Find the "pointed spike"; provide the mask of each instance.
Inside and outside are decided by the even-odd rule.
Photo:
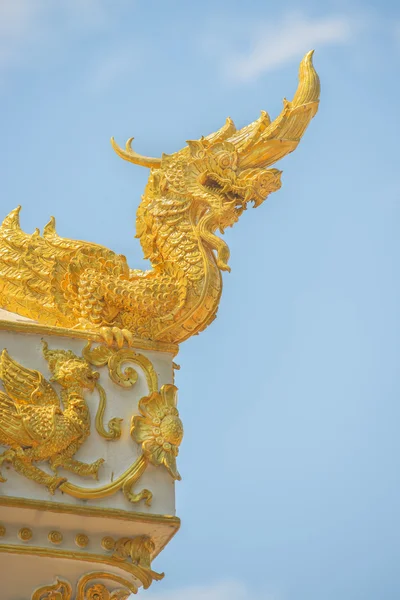
[[[160,168],[161,163],[161,159],[157,158],[153,158],[142,156],[137,153],[131,148],[131,144],[134,138],[129,138],[126,144],[126,148],[124,151],[116,142],[112,136],[111,143],[113,148],[117,155],[124,159],[137,165],[142,166],[149,168]]]
[[[130,137],[127,141],[125,146],[127,151],[129,152],[130,150],[132,153],[132,143],[134,139],[134,137]]]
[[[270,116],[269,115],[265,110],[261,110],[261,114],[260,119],[262,123],[263,123],[265,127],[269,125],[271,122]]]
[[[3,221],[2,226],[2,227],[10,229],[20,229],[19,212],[20,214],[21,206],[19,205],[7,215]]]
[[[51,216],[49,221],[45,226],[43,230],[43,236],[46,237],[51,237],[57,235],[56,228],[56,224],[55,217]]]

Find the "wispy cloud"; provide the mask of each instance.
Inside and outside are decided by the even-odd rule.
[[[209,586],[188,587],[175,590],[168,592],[151,593],[146,592],[146,599],[149,600],[278,600],[276,596],[272,596],[264,593],[256,595],[246,588],[243,584],[238,582],[228,581]],[[131,596],[131,599],[134,600],[135,596]]]
[[[100,58],[91,50],[89,44],[84,56],[88,63],[90,71],[87,75],[87,81],[92,82],[93,88],[103,90],[111,85],[115,79],[129,72],[135,64],[130,58],[135,54],[134,49],[126,45],[122,51],[118,40],[118,49],[108,42],[107,33],[112,23],[119,20],[129,0],[117,0],[113,3],[102,0],[28,0],[0,0],[0,72],[6,72],[11,69],[21,67],[33,69],[53,63],[71,50],[77,42],[93,38],[95,43],[100,31],[105,39]],[[95,60],[90,59],[94,55]]]
[[[87,89],[94,93],[101,93],[111,88],[118,80],[122,80],[127,74],[131,73],[140,66],[139,54],[133,43],[129,42],[120,44],[108,51],[106,55],[101,57],[92,67],[87,75]]]
[[[32,38],[33,31],[37,31],[38,22],[43,6],[42,2],[33,2],[29,0],[6,0],[0,3],[0,69],[14,64],[21,54],[21,43],[24,47],[27,41]]]
[[[220,56],[220,64],[225,75],[232,81],[236,82],[253,81],[266,72],[278,68],[311,49],[332,44],[343,44],[349,41],[356,28],[355,22],[350,17],[333,15],[319,18],[311,18],[299,13],[287,14],[277,21],[258,21],[241,25],[241,36],[232,36],[232,39],[221,41],[220,34],[213,39],[212,35],[207,40],[209,48],[213,49],[213,56]],[[241,50],[236,46],[240,38]]]
[[[102,0],[87,0],[83,3],[76,0],[61,0],[55,3],[50,0],[1,0],[0,5],[0,67],[4,69],[20,64],[28,62],[33,46],[36,51],[44,50],[54,38],[55,28],[59,35],[73,29],[92,29],[105,22]]]

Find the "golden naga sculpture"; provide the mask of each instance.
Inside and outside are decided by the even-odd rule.
[[[98,469],[104,461],[100,459],[90,465],[74,459],[73,456],[90,434],[90,417],[89,410],[83,395],[85,389],[94,391],[99,373],[92,371],[87,361],[78,357],[72,351],[58,350],[50,350],[44,342],[44,354],[53,376],[50,380],[60,384],[63,409],[56,392],[40,372],[25,368],[11,358],[5,349],[0,356],[0,374],[6,393],[0,391],[0,445],[9,447],[0,456],[0,466],[5,462],[10,462],[19,473],[41,484],[45,484],[52,493],[67,480],[65,478],[49,475],[32,463],[48,460],[53,471],[60,467],[83,476],[97,477]],[[0,474],[0,481],[5,482],[4,478]]]
[[[237,131],[230,118],[220,130],[199,140],[187,142],[187,146],[172,155],[163,154],[161,158],[142,157],[131,149],[131,138],[122,150],[112,138],[113,148],[120,157],[135,164],[150,168],[150,175],[137,215],[137,232],[146,258],[151,261],[152,269],[148,271],[130,270],[124,257],[93,243],[62,239],[57,235],[53,217],[40,236],[38,229],[30,236],[19,229],[18,208],[6,218],[0,229],[0,306],[21,315],[52,325],[98,331],[109,344],[132,343],[134,336],[147,339],[178,343],[205,329],[215,319],[222,290],[221,271],[228,270],[229,249],[226,243],[215,233],[235,224],[251,200],[258,207],[270,193],[279,189],[281,172],[271,166],[296,148],[309,123],[317,111],[320,91],[319,79],[314,69],[311,52],[305,56],[300,65],[298,88],[292,101],[285,100],[281,114],[272,122],[265,111],[259,119]]]

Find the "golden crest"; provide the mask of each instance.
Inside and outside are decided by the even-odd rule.
[[[0,307],[49,325],[100,333],[109,345],[123,346],[125,342],[132,345],[134,337],[162,342],[178,343],[205,329],[216,316],[222,290],[221,271],[228,271],[229,248],[217,233],[235,224],[251,200],[258,207],[269,194],[279,189],[281,172],[271,166],[296,148],[318,108],[320,88],[310,51],[300,64],[298,88],[291,102],[285,100],[281,114],[273,121],[263,111],[259,119],[237,131],[231,119],[218,131],[199,140],[188,141],[187,146],[175,153],[157,158],[142,157],[131,149],[131,138],[123,150],[112,140],[113,148],[123,159],[150,169],[149,179],[137,215],[137,232],[145,257],[151,261],[152,271],[130,270],[124,257],[96,244],[60,238],[56,233],[54,219],[46,225],[41,236],[38,230],[30,236],[22,232],[19,225],[18,209],[11,212],[0,227]],[[118,424],[113,430],[118,434]]]

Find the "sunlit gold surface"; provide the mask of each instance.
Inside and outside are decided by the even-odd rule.
[[[5,319],[0,319],[0,331],[8,331],[25,334],[53,336],[87,340],[91,340],[95,343],[105,341],[98,331],[88,331],[54,326],[26,321],[13,321]],[[138,349],[151,350],[170,353],[174,356],[178,353],[179,349],[178,345],[170,343],[142,339],[136,337],[133,341],[133,346]]]
[[[74,455],[90,434],[90,415],[83,393],[85,389],[94,390],[98,374],[92,371],[87,361],[70,351],[60,350],[49,350],[47,344],[43,344],[43,352],[53,376],[52,381],[56,382],[63,388],[61,393],[63,408],[56,392],[40,372],[23,367],[9,356],[6,350],[2,352],[0,362],[0,374],[6,393],[0,392],[0,443],[9,448],[0,455],[0,466],[5,462],[11,463],[16,471],[36,482],[47,486],[52,493],[65,482],[65,478],[49,475],[33,463],[44,461],[48,461],[54,472],[60,467],[82,476],[97,477],[98,469],[104,460],[100,459],[90,465],[74,459]],[[6,480],[1,476],[1,482]]]
[[[164,465],[175,480],[181,479],[176,466],[176,459],[183,436],[183,426],[176,407],[177,401],[177,387],[171,384],[166,384],[161,387],[161,392],[155,392],[139,401],[139,408],[141,415],[132,417],[131,434],[134,440],[142,446],[143,455],[155,466]]]
[[[71,600],[72,596],[72,587],[68,582],[58,579],[54,584],[41,587],[34,591],[32,595],[32,600]]]
[[[67,504],[63,503],[8,496],[0,496],[0,506],[11,507],[16,507],[20,509],[31,509],[64,514],[80,515],[86,517],[97,517],[115,519],[126,521],[129,523],[142,522],[147,522],[153,524],[161,524],[170,526],[177,531],[180,526],[180,518],[170,515],[162,515],[139,512],[131,512],[123,510],[111,508],[104,508],[96,506],[87,506]]]
[[[89,541],[89,539],[87,535],[82,533],[81,534],[77,534],[75,537],[75,544],[80,548],[84,548],[88,545]]]
[[[59,545],[63,540],[63,537],[61,533],[61,532],[54,530],[48,533],[48,539],[51,543]]]
[[[137,562],[135,563],[129,558],[124,559],[103,553],[91,553],[81,550],[78,555],[76,551],[64,549],[44,547],[29,545],[22,545],[4,544],[0,543],[0,553],[16,554],[21,555],[29,555],[38,557],[58,559],[77,560],[81,562],[87,562],[107,565],[112,567],[116,567],[124,571],[128,574],[138,579],[143,585],[145,589],[150,586],[153,580],[159,580],[163,578],[164,574],[160,574],[152,570],[152,569]]]
[[[32,531],[30,528],[24,527],[25,528],[21,528],[18,533],[18,536],[20,540],[25,542],[31,540],[33,535]]]
[[[158,378],[155,370],[150,360],[131,349],[116,349],[99,346],[92,348],[89,342],[83,350],[83,357],[91,364],[99,367],[107,365],[110,377],[113,382],[125,388],[133,387],[137,380],[137,372],[131,367],[127,367],[123,372],[122,367],[126,362],[132,362],[140,367],[144,373],[150,394],[158,390]],[[61,491],[75,497],[88,500],[110,496],[121,490],[130,502],[135,503],[143,501],[150,506],[152,499],[152,491],[144,489],[137,493],[133,493],[133,488],[145,471],[149,461],[148,456],[144,452],[126,471],[109,483],[96,488],[79,486],[67,482],[61,485]],[[96,428],[99,434],[108,439],[102,423],[105,401],[105,394],[96,417]]]
[[[75,598],[72,597],[73,591],[72,585],[68,582],[58,578],[54,584],[44,586],[37,589],[32,595],[31,600],[127,600],[131,593],[137,594],[137,587],[131,582],[121,577],[111,573],[101,571],[87,574],[81,577],[77,585]],[[112,581],[124,587],[109,591],[108,586],[102,583],[98,583],[98,580]],[[97,580],[97,584],[92,582]]]
[[[111,537],[105,537],[102,541],[102,546],[106,551],[113,552],[112,556],[119,560],[130,560],[134,564],[138,565],[146,569],[151,569],[151,558],[155,550],[155,545],[152,539],[149,536],[143,535],[142,536],[130,537],[125,537],[115,540]],[[153,572],[153,579],[161,579],[163,575]]]
[[[20,230],[18,208],[6,218],[0,230],[0,307],[52,326],[78,329],[94,333],[111,345],[133,344],[135,336],[143,339],[177,343],[203,330],[215,319],[222,289],[221,271],[228,270],[229,248],[216,233],[235,223],[251,200],[258,207],[269,194],[280,187],[280,172],[270,166],[296,148],[305,130],[317,110],[320,90],[318,77],[312,65],[312,53],[308,53],[300,65],[298,88],[291,102],[285,100],[281,114],[272,122],[264,111],[255,122],[237,131],[230,118],[219,131],[195,141],[189,141],[187,146],[176,153],[158,158],[143,157],[133,151],[130,139],[124,151],[113,140],[113,147],[121,157],[133,163],[150,168],[150,175],[137,216],[137,231],[145,256],[152,263],[152,271],[130,270],[124,257],[92,243],[62,239],[56,234],[54,218],[45,227],[42,235],[37,231],[30,236]]]
[[[131,349],[121,349],[117,350],[103,346],[99,346],[92,348],[90,341],[84,348],[82,353],[84,357],[91,365],[100,367],[108,365],[109,375],[112,381],[123,388],[130,388],[135,384],[138,378],[137,372],[131,367],[126,368],[124,372],[121,367],[127,362],[133,363],[141,367],[145,375],[149,391],[158,391],[158,378],[151,361],[143,355],[138,353]]]
[[[122,368],[129,361],[140,367],[145,376],[150,396],[142,399],[139,404],[140,411],[152,396],[152,406],[157,398],[167,412],[177,408],[165,406],[165,393],[158,394],[158,377],[150,360],[132,349],[118,349],[101,346],[92,347],[90,341],[83,350],[83,358],[78,357],[70,351],[50,350],[44,343],[44,353],[53,374],[52,380],[62,385],[63,411],[57,394],[41,373],[27,369],[9,357],[7,350],[3,351],[0,369],[7,394],[0,392],[0,443],[10,447],[0,457],[0,466],[5,462],[10,462],[19,473],[39,483],[47,486],[52,493],[59,487],[62,492],[81,499],[92,500],[110,496],[121,490],[128,500],[133,503],[143,501],[150,506],[153,494],[148,488],[134,493],[133,488],[145,471],[149,461],[153,464],[165,464],[173,477],[177,478],[174,453],[178,445],[171,445],[166,438],[161,453],[150,452],[147,446],[152,442],[141,443],[143,452],[129,468],[111,482],[95,487],[86,487],[70,483],[64,478],[49,475],[32,463],[48,460],[53,470],[62,467],[83,476],[97,476],[97,472],[104,460],[100,459],[89,465],[71,458],[90,434],[90,423],[89,410],[83,396],[83,389],[98,390],[100,400],[95,419],[95,426],[98,434],[109,441],[118,440],[121,434],[121,419],[114,417],[108,422],[108,430],[104,428],[103,420],[106,404],[106,395],[104,389],[98,382],[98,373],[90,369],[90,364],[99,367],[107,365],[110,378],[115,384],[128,389],[136,383],[138,376],[136,371],[130,366]],[[163,426],[167,436],[166,419]],[[17,416],[22,413],[22,420]]]

